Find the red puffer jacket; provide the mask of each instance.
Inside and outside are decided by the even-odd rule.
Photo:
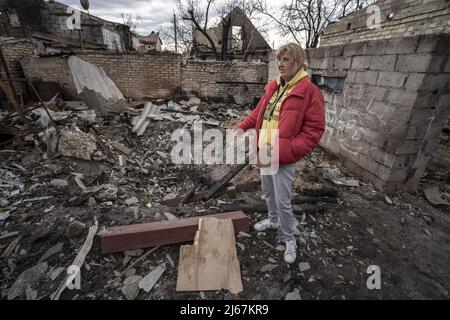
[[[281,107],[281,114],[279,122],[279,164],[284,165],[293,163],[301,159],[315,147],[321,139],[325,128],[325,113],[323,96],[318,87],[311,82],[307,76],[299,82],[292,90],[284,101]],[[266,85],[265,89],[265,93],[256,107],[237,127],[245,131],[253,128],[257,130],[257,137],[262,124],[265,110],[271,98],[276,91],[278,86],[275,80]]]

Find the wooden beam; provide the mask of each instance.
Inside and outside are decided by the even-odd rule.
[[[101,247],[102,253],[120,252],[129,250],[147,248],[162,245],[166,245],[193,241],[196,232],[198,228],[199,217],[188,218],[170,221],[165,221],[143,224],[113,227],[105,232],[101,238]],[[205,217],[213,217],[223,219],[232,219],[235,233],[244,232],[249,232],[249,217],[240,211],[204,216]]]

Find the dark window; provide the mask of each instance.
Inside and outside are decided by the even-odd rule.
[[[329,91],[337,93],[341,93],[343,90],[345,83],[345,78],[343,77],[328,77],[315,74],[317,75],[312,75],[312,82],[318,86],[320,88]]]

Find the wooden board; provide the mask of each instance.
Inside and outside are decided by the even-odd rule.
[[[180,248],[180,256],[176,291],[205,291],[227,289],[233,294],[237,294],[243,291],[239,261],[237,257],[236,246],[233,224],[231,219],[219,219],[211,217],[200,218],[198,230],[195,236],[194,245],[185,245]]]
[[[170,221],[165,221],[150,223],[115,227],[111,228],[104,233],[101,238],[101,247],[102,253],[108,253],[125,251],[129,250],[146,248],[155,246],[173,244],[193,241],[196,232],[198,228],[198,224],[200,217],[195,217]],[[248,232],[249,228],[249,217],[241,211],[237,211],[214,215],[212,217],[224,219],[232,219],[236,233],[241,231]]]

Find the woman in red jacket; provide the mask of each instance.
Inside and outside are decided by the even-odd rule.
[[[272,151],[272,157],[277,152],[279,167],[277,173],[268,175],[261,172],[262,188],[268,208],[268,218],[255,224],[255,230],[279,229],[280,240],[286,244],[284,259],[287,263],[293,263],[296,259],[296,251],[297,247],[295,237],[298,233],[293,215],[291,203],[291,195],[292,183],[295,177],[296,164],[318,144],[324,131],[325,125],[324,99],[318,87],[311,82],[306,71],[307,66],[305,53],[299,44],[290,43],[281,47],[277,52],[277,61],[279,76],[265,87],[265,93],[254,110],[238,125],[238,129],[246,130],[255,128],[257,132],[259,149],[267,148]]]

